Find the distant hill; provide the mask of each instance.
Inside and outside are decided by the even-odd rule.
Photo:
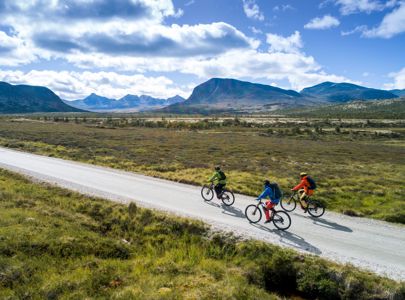
[[[390,92],[400,97],[401,97],[405,96],[405,89],[399,90],[401,89],[396,89],[388,91]]]
[[[398,96],[388,91],[369,88],[353,84],[347,83],[341,83],[326,82],[310,87],[306,88],[301,91],[301,94],[314,97],[334,103],[339,103],[357,100],[389,99],[397,98]]]
[[[64,100],[65,103],[78,108],[86,109],[90,110],[92,108],[96,107],[99,109],[109,109],[111,106],[111,102],[115,99],[111,99],[97,95],[93,92],[92,94],[85,98],[81,100],[70,101],[66,101]]]
[[[87,97],[81,100],[69,101],[64,102],[68,104],[78,108],[85,109],[90,111],[101,112],[133,112],[142,111],[160,108],[176,103],[184,101],[185,99],[178,95],[167,99],[163,99],[155,98],[148,96],[144,95],[138,96],[129,94],[117,100],[104,97],[97,95],[93,93]]]
[[[186,101],[166,107],[161,111],[176,113],[202,113],[228,111],[247,111],[270,110],[287,106],[300,105],[309,105],[322,102],[322,100],[312,97],[305,97],[296,91],[283,89],[267,85],[253,83],[232,79],[213,78],[195,87],[191,95]]]
[[[50,112],[77,112],[84,111],[65,104],[61,99],[48,88],[39,86],[19,85],[12,85],[4,82],[0,82],[0,113],[6,114],[21,113]]]
[[[345,118],[368,119],[405,119],[405,97],[396,99],[380,100],[354,101],[341,104],[326,105],[317,107],[309,107],[298,109],[288,109],[275,112],[274,114],[294,117],[333,118]]]

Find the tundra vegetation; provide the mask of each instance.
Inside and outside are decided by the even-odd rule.
[[[4,117],[0,119],[0,145],[19,150],[116,168],[181,182],[201,185],[211,175],[213,166],[219,164],[223,166],[228,175],[230,188],[237,192],[255,196],[260,192],[264,177],[277,182],[286,193],[299,180],[298,173],[306,170],[316,179],[318,186],[316,197],[325,203],[329,209],[355,216],[362,216],[405,224],[405,188],[402,181],[405,176],[405,127],[404,120],[316,119],[264,117],[212,118],[188,118],[144,116],[101,117],[93,115],[39,115],[32,117]]]
[[[22,176],[0,169],[0,299],[282,299],[286,298],[303,299],[405,299],[405,285],[355,268],[349,265],[340,265],[312,256],[303,255],[294,251],[255,241],[242,241],[230,235],[216,233],[201,222],[172,216],[138,207],[134,204],[125,205],[88,197],[63,189],[32,182]]]

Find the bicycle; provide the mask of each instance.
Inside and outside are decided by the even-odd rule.
[[[288,229],[291,225],[291,219],[288,213],[284,211],[278,211],[273,208],[271,208],[271,214],[270,216],[271,220],[276,228],[283,231]],[[252,223],[257,223],[261,220],[262,216],[262,210],[259,208],[262,207],[264,211],[266,209],[264,205],[262,201],[263,200],[259,200],[257,204],[252,204],[247,206],[245,210],[245,215],[251,224]]]
[[[325,212],[325,206],[320,201],[312,199],[309,197],[307,197],[306,202],[307,202],[307,206],[304,210],[305,214],[307,212],[313,217],[317,218],[322,216]],[[295,192],[288,198],[282,198],[280,202],[281,207],[286,211],[289,212],[294,211],[297,206],[297,202],[300,203],[299,196],[297,192]]]
[[[211,201],[213,198],[215,194],[214,188],[214,184],[213,182],[209,185],[204,185],[201,190],[201,194],[202,198],[206,201]],[[222,200],[223,204],[227,206],[231,206],[234,203],[235,199],[233,192],[225,188],[224,188],[221,193],[220,198]]]

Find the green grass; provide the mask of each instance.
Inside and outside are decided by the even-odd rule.
[[[89,198],[67,190],[31,182],[21,176],[0,169],[0,299],[277,299],[284,297],[331,299],[402,299],[405,295],[405,285],[356,269],[349,265],[340,265],[312,256],[305,256],[293,251],[255,241],[239,241],[233,237],[211,232],[208,227],[200,222],[170,216],[132,205],[128,206],[99,199]]]
[[[261,128],[244,128],[232,126],[203,130],[181,130],[162,128],[127,127],[123,128],[101,128],[86,124],[39,122],[12,122],[4,118],[0,123],[0,145],[31,152],[137,172],[166,179],[199,185],[205,182],[211,173],[214,165],[221,164],[228,175],[230,188],[235,191],[250,195],[257,195],[261,190],[263,179],[267,178],[278,182],[283,190],[287,191],[299,181],[298,174],[302,171],[307,171],[316,179],[319,187],[315,196],[327,204],[328,209],[353,215],[368,217],[405,224],[405,203],[403,199],[405,192],[403,181],[405,174],[405,144],[402,138],[371,137],[367,135],[320,133],[284,135]]]

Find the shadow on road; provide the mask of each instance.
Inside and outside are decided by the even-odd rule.
[[[306,216],[307,215],[294,214],[294,216],[305,219],[308,219],[312,221],[314,223],[312,224],[318,225],[325,228],[330,229],[342,231],[347,232],[353,232],[353,230],[347,226],[341,225],[337,223],[329,221],[323,218],[317,218]]]
[[[204,201],[205,203],[211,206],[219,208],[222,206],[212,201]]]
[[[280,238],[280,242],[286,245],[291,247],[309,252],[313,254],[319,255],[322,253],[320,249],[305,241],[305,239],[298,235],[287,231],[282,231],[275,229],[271,229],[263,225],[259,224],[255,224],[251,223],[251,225],[259,229],[273,233],[279,236]]]
[[[245,218],[245,215],[242,210],[233,206],[227,206],[224,204],[223,203],[219,204],[212,201],[205,201],[205,203],[209,205],[217,208],[221,208],[223,209],[222,213],[233,217],[241,218]]]
[[[339,224],[334,222],[332,222],[322,218],[318,218],[316,219],[311,219],[313,220],[313,224],[321,226],[326,228],[331,229],[347,232],[352,232],[354,231],[350,228]]]
[[[231,206],[227,206],[223,204],[221,204],[221,208],[223,209],[222,213],[231,216],[241,218],[245,218],[245,214],[238,208]]]

